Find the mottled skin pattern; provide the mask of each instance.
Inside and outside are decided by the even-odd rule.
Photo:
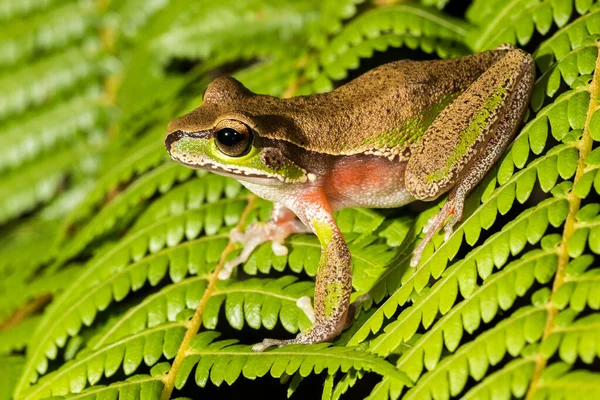
[[[441,211],[428,222],[425,237],[415,250],[412,263],[416,265],[425,246],[451,215],[445,229],[448,236],[454,224],[460,220],[465,197],[499,158],[520,124],[528,104],[535,72],[531,56],[510,46],[503,46],[495,50],[456,59],[420,62],[402,61],[383,65],[329,93],[285,99],[253,94],[232,78],[219,78],[209,85],[202,104],[196,110],[171,122],[165,142],[167,149],[175,160],[192,167],[209,169],[219,174],[234,177],[256,194],[276,203],[271,222],[249,227],[245,233],[232,232],[232,239],[245,244],[240,256],[225,265],[219,277],[226,280],[236,265],[243,263],[259,244],[271,240],[276,254],[285,254],[287,250],[282,243],[288,234],[309,230],[319,237],[322,250],[316,281],[313,312],[308,298],[297,302],[313,322],[313,327],[290,340],[267,339],[255,347],[258,352],[272,345],[322,342],[336,337],[353,318],[354,310],[350,303],[351,281],[351,255],[331,213],[345,207],[398,207],[415,200],[432,200],[447,192],[450,196]],[[232,154],[223,132],[230,132],[236,130],[236,149],[245,147],[248,151]]]

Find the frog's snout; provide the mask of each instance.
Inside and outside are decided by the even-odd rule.
[[[166,149],[170,154],[171,152],[171,145],[179,140],[183,137],[185,136],[185,132],[181,130],[178,130],[171,133],[169,133],[165,139],[165,145]]]

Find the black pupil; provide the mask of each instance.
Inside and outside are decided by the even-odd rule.
[[[225,146],[232,147],[240,143],[244,138],[242,134],[231,128],[225,128],[217,131],[217,140]]]

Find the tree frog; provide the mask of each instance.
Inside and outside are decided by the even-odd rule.
[[[271,240],[275,254],[287,254],[283,240],[292,233],[310,231],[317,235],[322,248],[316,279],[313,311],[309,297],[297,301],[313,323],[312,328],[289,340],[266,339],[253,348],[258,352],[270,346],[319,343],[335,338],[353,319],[356,306],[349,303],[352,290],[351,253],[331,213],[345,207],[393,208],[416,200],[431,201],[448,192],[446,203],[426,224],[423,238],[414,251],[411,265],[416,267],[425,246],[444,225],[447,239],[462,216],[465,198],[500,157],[521,123],[528,105],[534,80],[535,68],[531,55],[508,44],[494,50],[454,59],[427,61],[398,61],[379,66],[330,92],[282,99],[253,93],[232,77],[218,77],[207,88],[200,107],[169,123],[165,146],[173,159],[191,168],[203,168],[238,180],[252,192],[275,203],[270,221],[249,227],[245,233],[232,231],[231,239],[245,245],[239,256],[225,265],[218,278],[227,279],[235,266],[244,262],[258,245]]]

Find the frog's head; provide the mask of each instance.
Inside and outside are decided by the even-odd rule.
[[[206,90],[202,104],[192,112],[170,122],[165,142],[166,148],[174,160],[193,168],[203,168],[222,175],[231,176],[237,179],[261,184],[274,185],[284,183],[298,183],[307,181],[307,171],[288,158],[277,144],[276,140],[261,135],[261,128],[265,123],[258,120],[266,111],[263,103],[280,100],[271,97],[254,95],[232,77],[222,77],[212,82]]]

